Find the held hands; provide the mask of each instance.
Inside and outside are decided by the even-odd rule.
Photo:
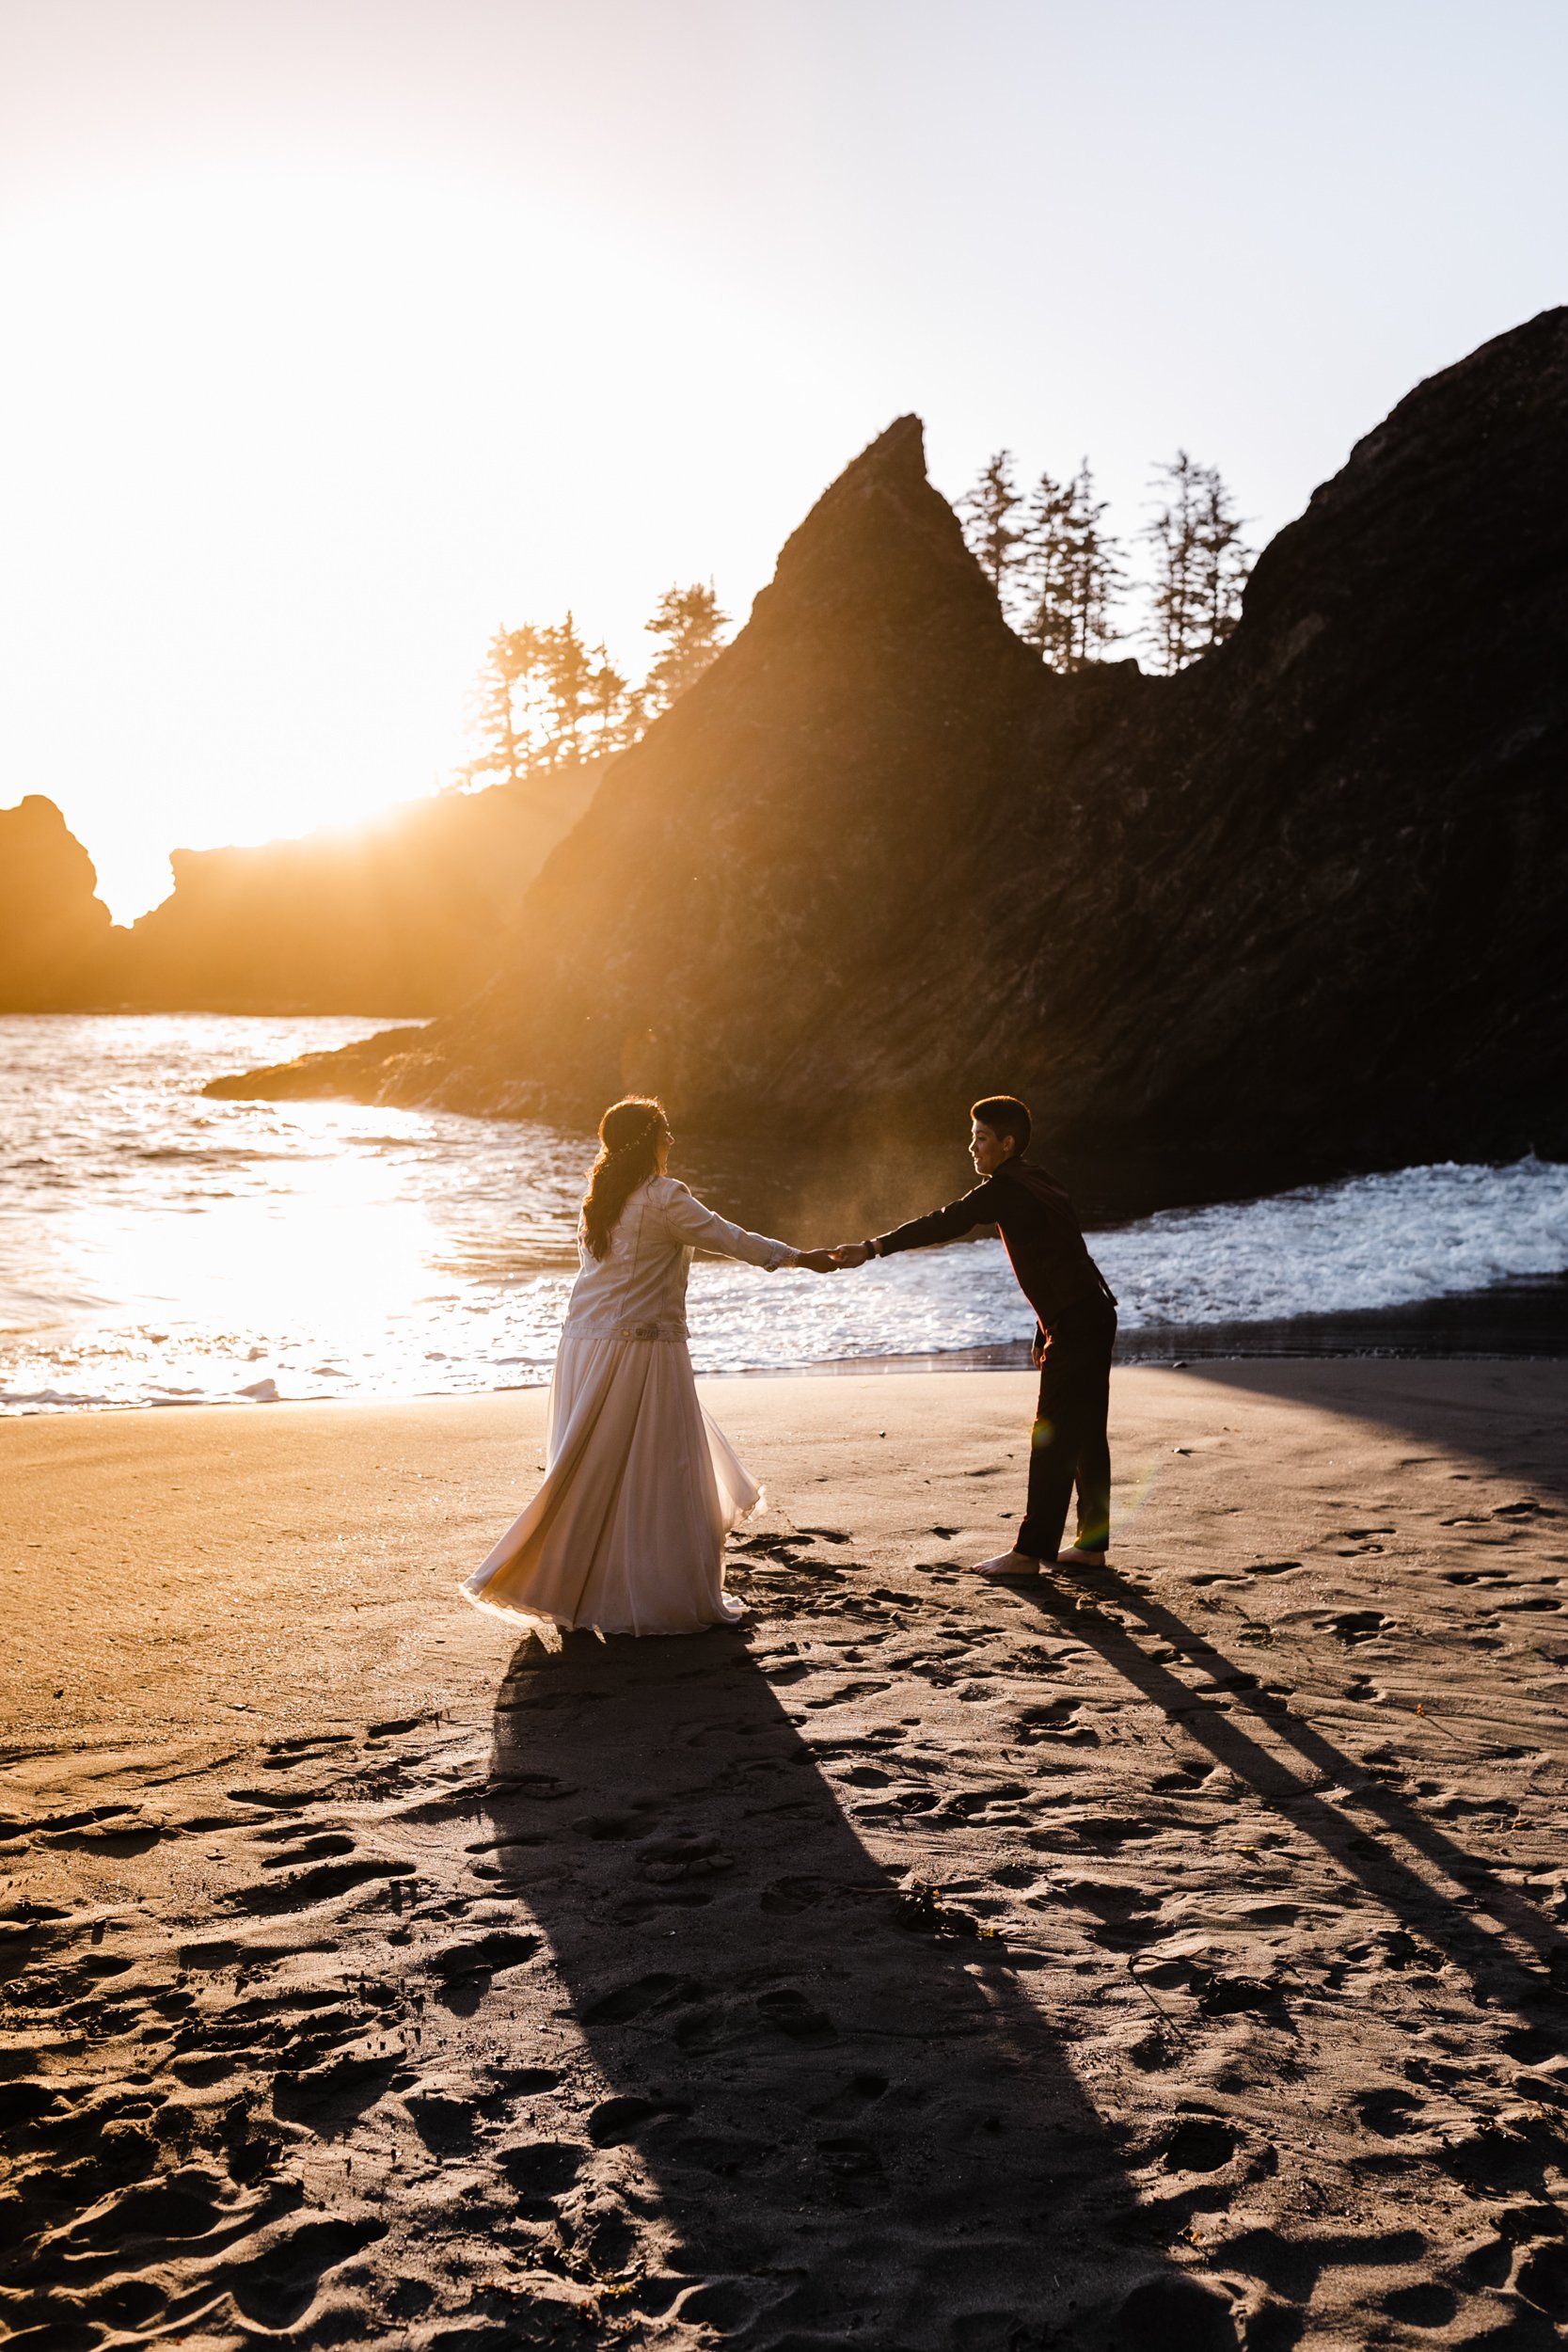
[[[873,1254],[865,1242],[841,1245],[832,1249],[804,1249],[798,1252],[796,1263],[800,1267],[820,1274],[829,1274],[863,1265]]]

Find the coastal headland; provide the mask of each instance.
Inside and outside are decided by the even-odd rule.
[[[453,1589],[535,1482],[544,1396],[33,1418],[0,1426],[7,1723],[0,1905],[8,1970],[4,2317],[24,2344],[163,2339],[187,2344],[934,2346],[1555,2344],[1568,2307],[1568,1886],[1562,1686],[1568,1657],[1568,1365],[1347,1361],[1124,1369],[1113,1389],[1118,1544],[1102,1576],[990,1590],[963,1573],[1016,1512],[1031,1397],[1026,1373],[729,1380],[705,1393],[770,1496],[732,1549],[743,1629],[666,1643],[539,1642],[466,1609]]]
[[[607,772],[585,814],[537,871],[486,989],[436,1023],[213,1082],[212,1094],[328,1096],[587,1124],[628,1087],[660,1092],[685,1135],[831,1137],[858,1151],[952,1129],[978,1090],[1016,1090],[1037,1109],[1045,1154],[1080,1198],[1112,1168],[1152,1206],[1437,1161],[1568,1155],[1564,585],[1568,579],[1568,308],[1500,335],[1410,391],[1259,557],[1233,635],[1175,676],[1147,677],[1131,660],[1056,675],[1012,631],[952,509],[927,479],[921,421],[903,417],[854,459],[791,534],[736,640]]]

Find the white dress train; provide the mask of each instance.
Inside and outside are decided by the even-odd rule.
[[[736,1619],[743,1611],[723,1590],[723,1539],[762,1500],[759,1488],[698,1400],[689,1349],[685,1311],[688,1270],[697,1246],[772,1270],[798,1263],[794,1248],[730,1223],[698,1202],[684,1184],[656,1175],[629,1196],[602,1261],[578,1248],[582,1265],[569,1302],[550,1388],[546,1478],[538,1492],[460,1590],[475,1606],[518,1622],[646,1635],[689,1632]]]

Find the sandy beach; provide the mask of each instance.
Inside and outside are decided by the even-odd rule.
[[[1048,2346],[1555,2345],[1568,2312],[1568,1884],[1562,1695],[1568,1658],[1568,1364],[1361,1360],[1123,1369],[1113,1387],[1118,1544],[1105,1573],[1003,1591],[976,1585],[962,1564],[1005,1544],[1021,1495],[1032,1384],[1023,1373],[728,1380],[705,1396],[770,1495],[732,1549],[746,1627],[686,1640],[542,1646],[466,1608],[453,1590],[535,1483],[544,1397],[41,1417],[0,1425],[5,1692],[0,1910],[7,1982],[0,2314],[21,2344],[509,2346],[549,2344],[1015,2352]]]

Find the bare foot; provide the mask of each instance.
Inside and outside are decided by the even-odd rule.
[[[1071,1568],[1080,1567],[1105,1567],[1108,1564],[1108,1549],[1089,1549],[1076,1545],[1058,1554],[1056,1565]]]
[[[1036,1558],[1014,1549],[977,1565],[972,1572],[988,1581],[1003,1581],[1034,1576],[1039,1573],[1040,1564]]]

